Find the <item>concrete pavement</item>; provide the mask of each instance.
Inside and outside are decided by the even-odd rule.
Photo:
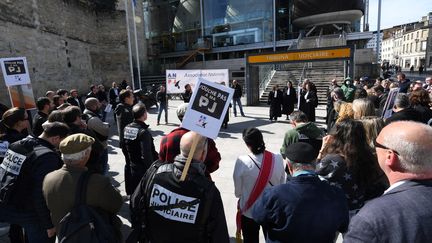
[[[285,132],[292,127],[289,122],[285,120],[285,116],[281,117],[280,121],[271,123],[268,119],[269,108],[266,106],[247,106],[243,108],[247,117],[234,117],[233,113],[231,108],[229,125],[227,129],[221,129],[219,136],[215,141],[222,158],[220,163],[220,167],[216,172],[212,173],[212,177],[222,196],[229,233],[231,238],[231,242],[235,242],[235,233],[236,227],[235,220],[237,200],[234,195],[234,188],[232,176],[235,162],[238,156],[247,154],[249,152],[242,139],[242,130],[248,127],[255,127],[261,130],[263,134],[267,150],[274,152],[278,152],[282,143]],[[130,232],[129,211],[129,202],[127,201],[124,186],[124,166],[125,162],[121,150],[118,146],[117,130],[112,113],[107,115],[107,120],[111,125],[111,136],[109,140],[109,171],[108,176],[112,178],[113,185],[119,189],[124,196],[125,202],[119,215],[124,224],[122,229],[125,239]],[[157,112],[155,108],[149,110],[147,123],[150,127],[156,149],[158,151],[161,138],[172,130],[180,125],[175,112],[177,106],[183,103],[181,100],[173,100],[169,102],[168,116],[169,122],[166,126],[162,121],[162,125],[156,126]],[[325,107],[318,107],[317,114],[318,124],[323,124],[322,116],[325,114]],[[7,236],[0,236],[0,242],[8,243]],[[260,242],[265,242],[262,233],[260,236]]]
[[[215,141],[222,158],[220,163],[220,167],[216,172],[212,173],[212,177],[221,194],[224,205],[228,228],[231,239],[234,240],[236,227],[235,222],[237,199],[234,195],[234,188],[232,176],[235,162],[238,156],[247,154],[249,152],[242,139],[242,130],[248,127],[255,127],[261,130],[263,134],[267,150],[274,152],[278,152],[282,143],[285,132],[292,127],[287,120],[283,116],[280,121],[272,123],[268,119],[269,108],[266,106],[250,106],[243,109],[247,117],[234,117],[231,109],[230,119],[229,124],[227,129],[221,129],[219,136]],[[170,124],[166,125],[162,122],[160,126],[156,126],[157,114],[156,108],[150,109],[147,122],[150,126],[151,132],[153,136],[156,149],[158,151],[161,138],[175,128],[180,125],[175,112],[177,106],[183,103],[179,100],[174,100],[169,102],[168,117]],[[121,190],[124,196],[124,179],[123,175],[124,159],[122,152],[118,147],[118,135],[112,135],[110,141],[109,159],[110,169],[109,175],[113,177],[113,184]],[[128,235],[130,228],[128,209],[129,204],[126,200],[120,215],[125,224],[123,230],[124,236]],[[324,115],[324,107],[319,107],[317,111],[318,121],[324,122],[320,117]],[[111,122],[113,134],[117,134],[115,125]],[[260,242],[265,242],[262,234]],[[112,115],[109,115],[110,120],[112,121]]]

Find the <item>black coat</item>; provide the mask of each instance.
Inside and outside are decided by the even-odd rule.
[[[315,91],[309,91],[309,93],[308,93],[305,91],[304,90],[301,94],[300,101],[300,110],[304,112],[307,116],[310,122],[315,122],[315,109],[318,105],[318,99],[317,95]]]
[[[66,101],[70,104],[70,105],[79,107],[82,110],[80,111],[84,111],[85,108],[83,103],[81,99],[81,97],[77,97],[78,101],[78,102],[71,96],[69,97],[68,97]]]
[[[422,122],[422,115],[416,110],[412,108],[407,108],[405,109],[395,113],[390,117],[385,120],[386,125],[396,121],[413,121]]]
[[[290,89],[290,93],[289,95],[287,94],[288,90],[288,86],[283,89],[283,98],[282,109],[282,113],[287,115],[291,114],[294,110],[294,106],[297,101],[297,97],[295,88],[291,87]]]
[[[281,107],[283,98],[281,97],[283,96],[282,91],[278,90],[276,91],[278,96],[274,97],[274,91],[271,91],[269,94],[268,99],[268,103],[270,106],[270,118],[274,118],[281,117]]]

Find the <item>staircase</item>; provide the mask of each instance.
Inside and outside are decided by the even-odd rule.
[[[343,61],[321,61],[317,62],[291,63],[276,65],[275,72],[272,79],[267,83],[260,96],[260,102],[263,103],[267,102],[269,93],[274,85],[279,85],[280,90],[286,86],[287,81],[291,81],[298,92],[298,83],[307,78],[316,85],[319,104],[326,104],[327,98],[327,91],[331,80],[335,78],[340,82],[344,79],[344,66]],[[309,49],[321,47],[342,46],[346,45],[346,33],[342,33],[339,35],[333,35],[309,37],[299,37],[296,47],[293,49]]]
[[[321,62],[295,63],[282,65],[278,67],[271,81],[267,84],[266,88],[260,97],[260,103],[266,103],[268,99],[268,95],[274,85],[279,85],[280,90],[286,86],[287,81],[291,81],[298,92],[298,84],[302,76],[303,70],[304,68],[304,74],[303,79],[307,78],[316,85],[319,104],[326,104],[327,96],[327,90],[330,84],[330,81],[335,78],[341,83],[344,77],[344,68],[343,61],[325,61]]]

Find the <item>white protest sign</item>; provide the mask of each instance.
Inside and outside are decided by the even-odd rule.
[[[179,94],[185,92],[184,85],[189,84],[194,91],[196,84],[201,77],[211,82],[222,84],[220,83],[224,83],[227,87],[229,85],[228,80],[229,82],[229,74],[228,69],[210,69],[206,70],[166,70],[166,90],[167,94]]]
[[[19,85],[30,84],[30,77],[28,71],[27,62],[25,57],[16,57],[12,58],[2,58],[0,59],[0,63],[2,70],[5,82],[7,87]]]
[[[215,139],[218,135],[221,125],[223,121],[234,92],[234,90],[223,85],[211,82],[201,78],[196,85],[197,85],[194,91],[186,113],[181,126],[187,129],[196,132],[203,136]]]

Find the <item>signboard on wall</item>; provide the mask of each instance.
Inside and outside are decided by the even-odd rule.
[[[185,92],[185,85],[190,84],[193,91],[200,78],[207,80],[207,81],[225,85],[228,86],[229,84],[229,74],[228,69],[209,69],[205,70],[166,70],[166,90],[167,94],[179,94]]]
[[[349,59],[352,55],[351,48],[347,47],[339,48],[324,49],[324,48],[312,50],[305,50],[291,51],[280,53],[263,54],[255,55],[250,55],[246,58],[249,64],[262,64],[271,63],[288,62],[315,61],[320,60],[345,59]]]

